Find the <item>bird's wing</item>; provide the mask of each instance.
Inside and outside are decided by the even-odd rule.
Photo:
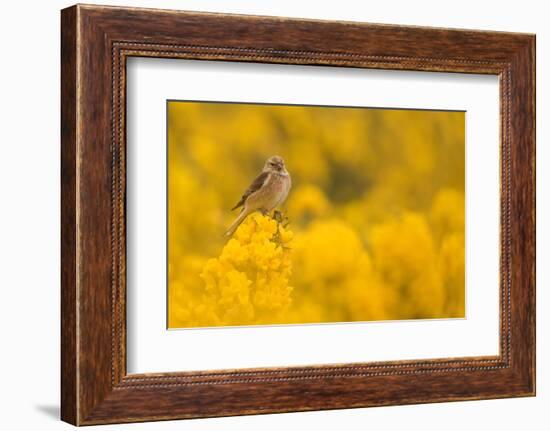
[[[259,190],[264,184],[269,176],[269,172],[261,172],[255,179],[246,190],[239,201],[231,210],[234,210],[245,204],[247,198],[253,193]]]

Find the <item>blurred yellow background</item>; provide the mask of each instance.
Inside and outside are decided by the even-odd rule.
[[[168,106],[168,322],[169,328],[464,317],[465,304],[464,257],[465,113],[459,112],[215,103],[169,101]],[[229,241],[223,234],[239,212],[230,210],[262,168],[267,158],[273,155],[283,156],[294,185],[282,209],[290,223],[285,227],[259,214],[249,217]]]

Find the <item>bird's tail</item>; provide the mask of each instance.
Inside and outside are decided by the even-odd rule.
[[[225,233],[226,238],[227,237],[231,237],[240,225],[244,220],[250,213],[251,211],[245,209],[244,208],[233,223]]]

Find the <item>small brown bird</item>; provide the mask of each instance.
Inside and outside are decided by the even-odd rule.
[[[279,156],[271,156],[266,162],[261,173],[256,178],[246,190],[237,204],[231,209],[234,210],[242,206],[241,213],[226,232],[225,236],[232,236],[235,231],[248,215],[256,211],[260,211],[263,213],[268,213],[284,202],[288,195],[291,185],[291,179],[290,175],[286,169],[283,158]]]

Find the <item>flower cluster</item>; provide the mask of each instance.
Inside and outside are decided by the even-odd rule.
[[[291,231],[270,217],[256,212],[247,218],[224,247],[219,257],[207,260],[200,276],[204,282],[204,295],[200,304],[195,304],[187,313],[196,326],[224,325],[225,326],[270,323],[278,322],[291,303],[292,287],[288,285],[292,267],[290,243],[293,235]]]

